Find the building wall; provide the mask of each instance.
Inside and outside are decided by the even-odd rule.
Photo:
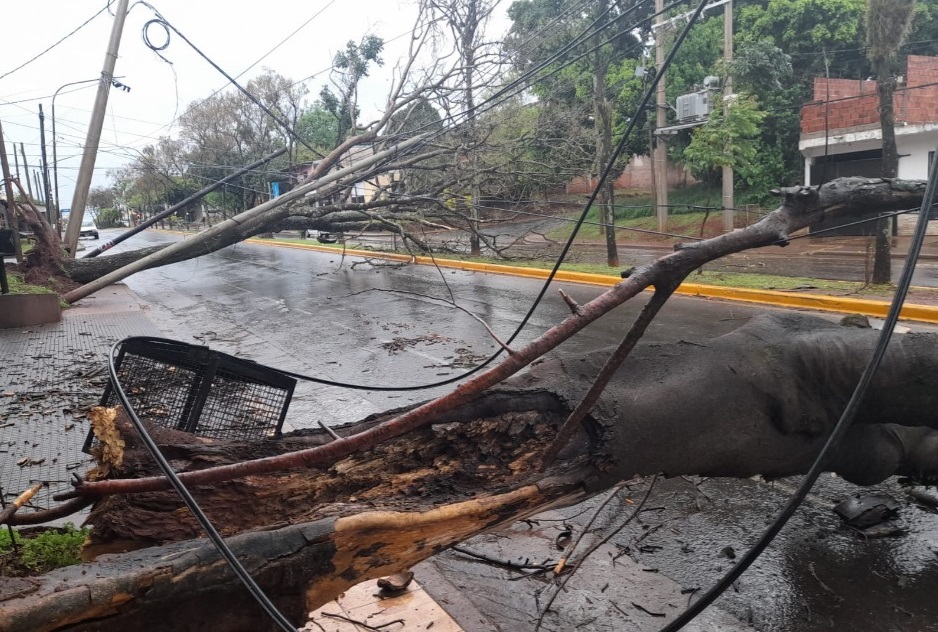
[[[806,135],[871,126],[878,127],[879,121],[876,82],[871,80],[829,79],[817,77],[814,82],[814,103],[803,106],[801,113],[801,134]],[[906,74],[894,97],[895,116],[897,124],[918,124],[938,122],[938,57],[909,55],[907,59]]]
[[[614,182],[615,190],[636,189],[645,189],[650,190],[652,186],[652,159],[646,155],[633,155],[629,163],[618,178]],[[684,186],[698,182],[690,174],[678,165],[668,164],[668,183],[670,187]],[[598,178],[589,176],[575,178],[564,187],[567,194],[583,194],[592,192]]]
[[[901,136],[897,137],[898,152],[900,155],[898,177],[902,179],[918,179],[923,180],[927,178],[929,166],[928,159],[929,152],[935,151],[938,144],[938,130],[931,130],[905,138]]]

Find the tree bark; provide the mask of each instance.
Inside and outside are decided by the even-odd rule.
[[[877,89],[879,101],[879,109],[883,156],[882,161],[882,177],[887,178],[898,178],[898,164],[899,160],[895,132],[894,103],[895,81],[892,75],[889,60],[881,57],[875,64],[877,76]],[[889,218],[880,218],[875,225],[874,258],[872,277],[873,284],[886,284],[891,282],[891,243],[889,237]]]

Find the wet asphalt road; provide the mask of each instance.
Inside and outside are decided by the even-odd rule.
[[[520,278],[415,267],[376,267],[332,254],[244,244],[196,260],[141,273],[126,282],[149,306],[155,321],[173,338],[191,341],[195,336],[219,349],[275,366],[338,381],[367,385],[419,385],[449,379],[467,370],[461,366],[493,352],[497,346],[475,319],[429,297],[453,297],[458,304],[486,321],[502,339],[513,334],[541,284]],[[938,516],[905,503],[899,517],[905,536],[866,541],[842,528],[829,507],[857,488],[827,475],[776,542],[718,604],[744,622],[765,631],[864,630],[938,630]],[[796,481],[763,482],[713,479],[696,486],[680,478],[659,483],[642,518],[613,540],[639,563],[670,577],[686,588],[707,587],[732,563],[726,546],[741,554],[775,513]],[[306,384],[299,387],[287,421],[295,428],[310,425],[310,418],[337,424],[432,396],[448,387],[400,393],[385,393]],[[763,308],[697,299],[673,298],[649,330],[647,340],[702,340],[734,329]],[[639,305],[621,307],[562,348],[587,352],[616,342]],[[518,339],[525,342],[565,316],[568,309],[551,289]],[[129,242],[134,246],[177,240],[176,236],[147,231]],[[566,284],[563,289],[581,303],[598,294],[600,289]],[[902,500],[902,490],[892,481],[882,487]],[[612,623],[582,629],[623,629]],[[504,584],[495,584],[492,591],[504,590]]]

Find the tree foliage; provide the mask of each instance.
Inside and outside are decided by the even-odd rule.
[[[758,101],[752,95],[740,94],[734,96],[724,116],[711,116],[706,124],[694,130],[691,141],[683,153],[686,163],[698,177],[707,177],[709,173],[725,166],[732,167],[745,181],[754,175],[750,169],[760,149],[761,124],[766,115],[759,108]]]
[[[381,56],[384,46],[384,40],[374,35],[367,35],[357,44],[349,39],[345,48],[334,55],[331,79],[333,88],[324,85],[320,92],[319,99],[322,107],[334,116],[336,123],[336,136],[332,147],[338,146],[355,127],[360,113],[357,103],[358,87],[361,79],[368,76],[370,65],[382,66],[383,62]]]

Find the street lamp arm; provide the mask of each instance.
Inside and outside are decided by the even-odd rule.
[[[59,87],[53,94],[51,107],[52,129],[53,169],[54,191],[54,202],[56,217],[56,226],[61,239],[61,213],[57,169],[58,165],[57,156],[56,120],[55,101],[60,91],[67,87],[77,85],[101,81],[101,76],[90,79],[77,81],[67,83]],[[120,84],[115,86],[130,91],[129,87]],[[124,77],[116,77],[111,80],[116,84],[119,84],[118,80]]]

